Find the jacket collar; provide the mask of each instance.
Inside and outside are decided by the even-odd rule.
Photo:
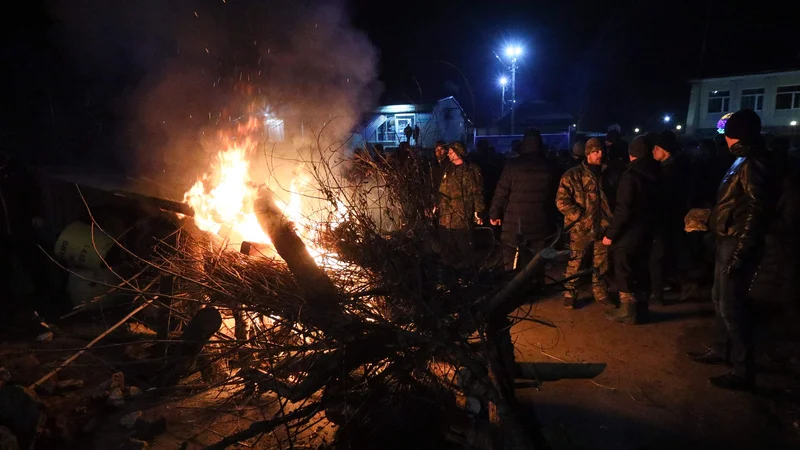
[[[730,147],[730,151],[733,155],[737,157],[741,157],[754,156],[762,151],[762,146],[758,143],[752,144],[744,143],[740,141]]]

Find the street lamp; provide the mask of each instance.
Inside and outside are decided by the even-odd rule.
[[[681,130],[682,128],[682,127],[679,123],[676,127],[676,130]]]
[[[640,131],[640,129],[639,128],[635,128],[634,131],[635,133],[639,133]]]
[[[498,81],[502,88],[501,107],[501,116],[502,118],[505,114],[505,107],[506,103],[505,98],[506,87],[508,83],[508,81],[507,77],[503,76],[501,77],[500,77]]]
[[[672,118],[668,115],[665,115],[663,118],[663,122],[665,123],[669,123],[671,119]]]
[[[505,55],[510,61],[510,65],[508,68],[511,73],[511,92],[512,96],[511,103],[511,134],[514,134],[515,130],[515,119],[516,101],[515,88],[516,74],[518,58],[522,56],[523,50],[521,46],[517,45],[508,45],[504,51]],[[497,58],[502,62],[504,61],[496,54]]]
[[[790,123],[790,126],[794,127],[798,125],[796,124],[799,123],[795,120],[792,120]]]

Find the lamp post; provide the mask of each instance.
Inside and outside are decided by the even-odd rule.
[[[508,83],[508,81],[507,77],[503,76],[499,79],[499,84],[500,84],[502,88],[501,101],[501,118],[504,117],[505,113],[506,100],[505,99],[506,87]]]
[[[517,45],[510,45],[505,48],[505,55],[510,59],[510,66],[507,67],[511,74],[511,118],[510,129],[511,127],[511,134],[515,134],[515,121],[516,99],[515,91],[516,77],[516,73],[518,66],[518,58],[522,56],[523,50],[521,46]],[[498,59],[502,62],[504,61],[495,53]]]

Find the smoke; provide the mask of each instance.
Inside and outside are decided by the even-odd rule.
[[[285,142],[272,147],[285,151],[306,146],[324,129],[321,144],[326,147],[348,139],[364,113],[373,108],[381,89],[376,74],[378,54],[365,35],[351,26],[344,3],[333,0],[185,0],[181,1],[141,0],[136,2],[100,0],[63,0],[53,8],[63,47],[77,69],[96,82],[107,85],[113,97],[117,159],[128,173],[187,188],[232,135],[225,132],[255,116],[283,119]]]

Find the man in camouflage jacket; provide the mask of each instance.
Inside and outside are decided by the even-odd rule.
[[[608,256],[606,246],[602,245],[603,233],[610,222],[611,214],[608,198],[603,188],[606,169],[602,164],[603,149],[601,140],[593,138],[585,143],[585,153],[586,159],[583,163],[568,170],[561,178],[556,198],[556,206],[564,216],[564,228],[570,235],[570,245],[571,257],[568,263],[565,278],[569,278],[578,272],[582,260],[590,250],[593,254],[593,263],[592,290],[595,301],[610,305],[606,276],[608,271]],[[574,308],[574,295],[577,280],[573,280],[567,283],[565,297],[565,307]]]
[[[471,236],[470,231],[474,223],[482,224],[479,215],[484,211],[483,182],[479,168],[464,161],[466,154],[464,146],[457,142],[448,146],[448,157],[451,163],[447,168],[440,185],[437,209],[439,220],[440,233],[444,244],[454,250],[449,254],[455,260],[468,257],[471,252]]]

